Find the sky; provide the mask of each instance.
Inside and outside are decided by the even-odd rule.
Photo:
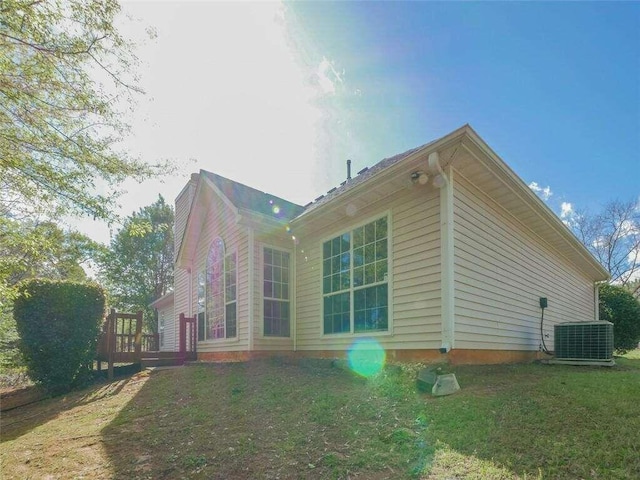
[[[143,43],[138,47],[140,86],[146,91],[128,120],[133,126],[125,144],[132,153],[150,162],[168,158],[177,164],[177,172],[161,180],[125,184],[120,213],[125,216],[154,201],[159,193],[172,202],[193,172],[202,168],[303,205],[345,180],[347,158],[353,161],[353,173],[382,159],[434,140],[468,123],[517,174],[561,217],[578,210],[596,211],[608,201],[640,199],[640,2],[506,2],[305,2],[293,3],[151,2],[125,2],[118,23],[123,35]],[[84,219],[74,225],[97,240],[107,242],[113,229]],[[150,27],[156,32],[155,39],[144,38]]]

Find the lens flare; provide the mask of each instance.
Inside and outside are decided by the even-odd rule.
[[[349,367],[356,373],[366,378],[373,376],[380,372],[385,365],[386,355],[385,351],[376,340],[369,338],[363,338],[355,341],[348,350],[348,357]]]
[[[273,213],[277,215],[280,213],[280,210],[279,206],[275,205],[274,205],[272,209]]]

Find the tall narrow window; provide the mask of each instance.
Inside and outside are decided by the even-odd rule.
[[[166,312],[165,310],[161,310],[159,314],[158,331],[159,344],[158,348],[162,348],[164,347],[165,339],[165,330],[166,316]]]
[[[213,242],[208,255],[207,264],[206,303],[206,320],[207,324],[206,335],[207,339],[211,339],[224,338],[224,328],[225,324],[224,317],[225,310],[224,297],[224,244],[221,238],[216,238]]]
[[[237,332],[236,317],[237,319],[237,265],[236,253],[234,252],[225,256],[225,338],[235,337]]]
[[[265,247],[263,251],[263,270],[264,274],[263,283],[263,316],[264,326],[263,330],[265,336],[290,337],[290,294],[289,290],[290,274],[290,257],[288,252],[281,251]]]
[[[354,302],[354,332],[383,331],[388,330],[388,257],[387,218],[382,218],[353,230],[353,254],[354,290],[353,294]]]
[[[221,238],[216,238],[213,242],[207,259],[205,305],[205,318],[206,322],[205,339],[218,339],[235,337],[237,333],[237,310],[236,306],[237,288],[237,279],[236,256],[235,252],[225,255],[224,244]]]
[[[383,217],[323,243],[323,324],[325,334],[388,331],[388,241],[387,234],[388,226],[386,217]]]
[[[351,233],[346,233],[323,243],[323,258],[324,330],[324,334],[350,332],[350,310],[351,300],[350,296],[351,278]]]
[[[197,318],[198,326],[197,324],[198,341],[202,341],[205,340],[205,304],[206,278],[205,271],[201,270],[198,274],[197,281]]]

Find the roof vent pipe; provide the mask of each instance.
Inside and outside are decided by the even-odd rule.
[[[351,161],[349,158],[347,161],[347,181],[350,180],[351,180]]]

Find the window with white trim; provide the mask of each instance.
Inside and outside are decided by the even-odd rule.
[[[289,290],[290,280],[290,253],[265,247],[263,251],[263,332],[265,336],[284,337],[290,337],[290,294]]]
[[[388,222],[385,216],[324,242],[322,247],[323,257],[323,334],[378,332],[388,330],[389,313],[388,302]]]
[[[218,237],[213,242],[207,258],[204,304],[205,316],[205,340],[231,338],[235,337],[237,333],[237,258],[236,251],[225,255],[224,242]]]

